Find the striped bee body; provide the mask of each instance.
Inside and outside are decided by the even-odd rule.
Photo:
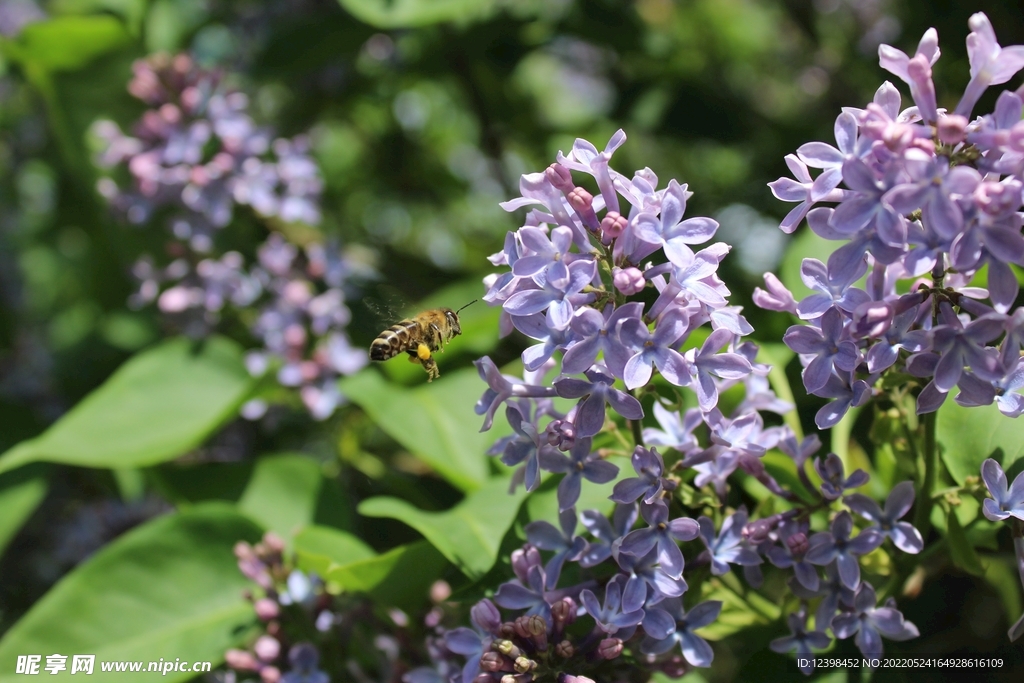
[[[370,349],[370,358],[374,361],[386,361],[404,352],[408,354],[410,362],[421,364],[428,374],[428,382],[440,375],[432,353],[443,349],[444,345],[461,333],[458,312],[448,308],[440,308],[426,311],[391,326],[382,332],[372,343]]]

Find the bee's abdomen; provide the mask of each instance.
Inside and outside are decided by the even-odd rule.
[[[370,359],[376,361],[385,361],[406,350],[410,339],[418,326],[414,320],[403,320],[384,331],[371,343],[370,352]]]

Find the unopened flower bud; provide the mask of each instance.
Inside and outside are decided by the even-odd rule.
[[[628,220],[619,213],[615,211],[608,211],[603,218],[600,225],[601,229],[602,239],[605,243],[609,243],[613,240],[619,237],[628,224]]]
[[[495,650],[506,656],[514,658],[518,657],[522,654],[519,649],[511,640],[503,639],[495,642],[493,646]]]
[[[786,539],[786,545],[792,555],[796,557],[802,557],[807,551],[809,547],[809,541],[806,534],[802,532],[799,532],[792,535]]]
[[[1014,180],[1003,182],[988,181],[980,183],[973,193],[974,202],[982,211],[991,216],[1000,216],[1016,210],[1021,205],[1021,182]]]
[[[511,639],[516,637],[514,626],[511,622],[505,622],[500,625],[498,632],[499,636],[504,639]]]
[[[286,547],[283,539],[273,532],[267,532],[264,536],[262,541],[268,550],[276,554],[283,553]]]
[[[276,601],[268,598],[261,598],[254,603],[254,609],[257,616],[261,621],[268,621],[277,617],[280,612],[280,607]]]
[[[487,673],[480,673],[473,679],[473,683],[493,683],[493,679],[491,675]]]
[[[531,671],[537,667],[537,663],[529,658],[522,656],[516,658],[514,666],[517,673],[525,674]]]
[[[620,655],[623,649],[623,641],[618,638],[605,638],[599,644],[597,650],[598,654],[604,659],[609,660],[616,658]]]
[[[446,582],[442,580],[438,580],[433,583],[430,589],[430,597],[432,602],[437,603],[443,602],[451,596],[452,591],[450,585]]]
[[[257,657],[265,662],[271,662],[279,656],[281,650],[281,646],[279,641],[271,636],[266,635],[258,637],[254,645],[254,651]]]
[[[882,140],[885,147],[894,152],[900,153],[913,144],[914,140],[914,130],[911,126],[906,124],[895,123],[886,127],[882,135]]]
[[[893,317],[893,309],[887,302],[868,301],[857,306],[853,313],[851,331],[856,337],[865,338],[878,338],[885,334],[891,325]]]
[[[553,163],[544,172],[547,179],[554,187],[564,193],[568,193],[572,191],[574,186],[570,170],[558,163]]]
[[[676,654],[669,659],[660,664],[660,668],[668,677],[673,679],[682,678],[688,671],[686,660],[681,656]]]
[[[516,675],[510,674],[505,674],[501,679],[501,683],[518,683]]]
[[[642,271],[634,267],[622,268],[615,267],[613,270],[613,285],[623,294],[629,296],[640,293],[645,288],[647,284]]]
[[[274,666],[266,666],[260,670],[260,677],[263,683],[279,683],[282,677],[279,669]]]
[[[585,189],[581,187],[575,187],[568,193],[567,198],[570,205],[576,212],[581,214],[593,211],[593,196]]]
[[[225,652],[225,662],[230,668],[241,671],[256,671],[259,667],[259,663],[255,656],[251,653],[240,649],[230,649]]]
[[[943,143],[949,145],[955,145],[963,142],[966,136],[966,129],[969,123],[967,117],[955,114],[942,116],[937,123],[937,135],[939,140]]]
[[[572,598],[566,597],[555,603],[551,607],[552,618],[556,625],[560,628],[572,623],[576,619],[577,606],[575,602]]]
[[[574,656],[575,652],[574,645],[568,640],[563,640],[555,646],[555,654],[560,657],[568,659]]]
[[[576,435],[576,428],[572,421],[557,419],[549,423],[545,431],[545,438],[548,444],[554,446],[562,451],[569,451],[575,443]]]
[[[538,650],[542,651],[548,649],[548,638],[547,640],[548,625],[547,621],[542,617],[538,615],[534,615],[528,618],[527,627],[532,639]]]
[[[514,620],[513,625],[517,636],[524,639],[528,639],[531,638],[532,634],[529,623],[530,617],[520,616]]]
[[[482,670],[488,672],[498,672],[507,670],[507,661],[499,652],[490,651],[484,653],[481,657],[480,665]]]
[[[742,529],[742,537],[752,544],[758,545],[768,539],[774,525],[770,519],[760,519],[749,523]]]
[[[471,610],[471,618],[473,622],[477,624],[486,631],[493,634],[497,632],[501,625],[501,617],[500,613],[492,602],[485,598],[476,603]]]
[[[527,544],[511,553],[511,562],[512,568],[518,578],[525,583],[528,581],[528,573],[531,567],[541,565],[541,558],[538,550],[531,545]]]

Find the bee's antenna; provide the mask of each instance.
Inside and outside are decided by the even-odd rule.
[[[456,314],[460,312],[469,306],[478,301],[478,299],[476,299],[466,304],[460,308],[456,311]]]

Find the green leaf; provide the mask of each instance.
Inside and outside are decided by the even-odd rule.
[[[490,480],[481,488],[452,509],[442,512],[429,512],[421,510],[399,499],[388,497],[375,497],[361,503],[357,511],[364,516],[393,518],[403,522],[417,530],[440,552],[470,579],[479,578],[493,566],[503,537],[512,524],[526,493],[521,486],[515,494],[508,494],[509,479],[497,477]]]
[[[81,69],[100,56],[122,47],[130,41],[130,37],[121,21],[109,15],[65,16],[30,24],[24,28],[16,41],[3,41],[4,52],[9,56],[27,65],[50,72],[73,71]]]
[[[306,527],[295,536],[294,548],[298,558],[299,568],[305,571],[314,571],[322,577],[328,576],[334,569],[376,557],[376,553],[359,538],[349,533],[328,527],[311,525]]]
[[[184,465],[177,463],[167,463],[147,471],[150,480],[155,489],[164,497],[176,505],[213,501],[238,502],[249,481],[255,465],[250,461],[241,462],[207,462]]]
[[[380,555],[333,568],[322,577],[327,581],[337,583],[348,591],[368,593],[378,604],[386,606],[393,605],[412,612],[427,601],[430,585],[441,576],[448,564],[444,557],[428,541],[421,541],[401,546]]]
[[[439,380],[412,389],[389,383],[375,370],[369,369],[342,380],[339,385],[343,393],[365,410],[380,428],[416,456],[428,464],[452,484],[465,491],[477,490],[487,478],[489,468],[486,450],[499,438],[511,431],[503,420],[495,420],[495,428],[485,433],[479,433],[480,418],[473,412],[474,405],[486,388],[474,368],[442,374]]]
[[[90,14],[108,11],[122,16],[131,29],[133,33],[137,33],[147,9],[148,0],[51,0],[46,7],[52,15],[76,14]]]
[[[951,558],[956,566],[976,576],[983,576],[986,572],[974,548],[968,540],[954,508],[947,514],[947,540],[949,545]]]
[[[103,385],[90,394],[39,437],[19,444],[0,457],[0,473],[37,460],[86,467],[121,468],[147,466],[172,459],[201,444],[207,436],[235,414],[254,384],[242,364],[241,350],[234,342],[221,338],[210,338],[196,351],[186,339],[171,340],[135,356],[118,369]]]
[[[290,539],[297,531],[312,522],[322,481],[322,477],[319,464],[307,456],[299,454],[281,454],[261,457],[257,462],[250,481],[238,503],[239,510],[248,515],[268,530],[273,531],[285,539]]]
[[[419,27],[448,21],[467,23],[473,20],[482,20],[493,14],[497,7],[496,0],[339,0],[342,7],[358,19],[368,24],[385,29]]]
[[[953,478],[962,486],[968,476],[980,476],[981,464],[988,458],[995,458],[1006,471],[1016,461],[1024,455],[1024,420],[1010,418],[1000,413],[995,405],[967,408],[962,407],[948,399],[937,414],[936,435],[943,461]]]
[[[45,469],[39,465],[0,475],[0,556],[8,544],[46,495],[48,484]]]
[[[251,583],[239,572],[231,549],[238,540],[257,541],[261,531],[249,520],[224,504],[209,504],[184,512],[158,517],[120,537],[59,581],[0,641],[0,683],[15,683],[25,678],[14,673],[17,656],[30,653],[95,654],[97,662],[91,683],[124,681],[124,673],[100,671],[99,662],[113,660],[155,661],[159,659],[221,662],[225,651],[245,637],[245,627],[255,621],[251,606],[241,595]],[[159,680],[169,682],[193,679],[189,672],[171,672]],[[67,670],[47,680],[71,676]]]

